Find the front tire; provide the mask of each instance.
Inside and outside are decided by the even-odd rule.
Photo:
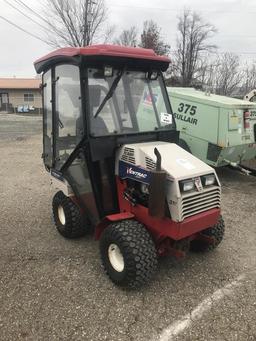
[[[218,223],[211,227],[201,232],[202,237],[212,237],[214,242],[210,243],[204,240],[196,239],[190,242],[190,250],[196,252],[205,252],[210,251],[216,248],[221,242],[223,238],[225,230],[225,225],[222,216],[220,216]]]
[[[100,241],[100,250],[102,262],[106,272],[112,281],[116,284],[120,286],[132,288],[138,288],[150,280],[154,273],[157,267],[157,255],[154,243],[150,235],[144,226],[135,220],[124,220],[110,225],[103,231]]]
[[[88,223],[87,223],[78,206],[68,197],[61,191],[59,191],[54,195],[52,203],[52,208],[55,225],[59,233],[66,238],[72,239],[77,238],[83,236],[88,232],[89,228]]]

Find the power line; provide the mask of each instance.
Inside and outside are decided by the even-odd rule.
[[[107,6],[111,7],[128,8],[134,9],[134,8],[146,10],[148,9],[151,10],[160,10],[167,11],[180,12],[179,10],[175,9],[166,8],[160,7],[147,7],[143,6],[121,5],[111,5],[111,4]]]
[[[5,2],[10,6],[20,13],[27,18],[33,22],[41,27],[45,30],[47,30],[47,28],[42,25],[38,22],[22,11],[18,8],[16,7],[11,3],[7,0],[2,0]]]
[[[21,0],[14,0],[18,5],[23,7],[25,9],[30,11],[35,16],[42,21],[46,23],[49,27],[49,28],[45,29],[51,31],[52,28],[52,32],[55,32],[56,28],[51,22],[51,21],[46,19],[41,15],[38,13],[32,8],[31,8],[25,3]]]
[[[31,33],[28,31],[19,26],[8,19],[0,15],[0,18],[8,23],[13,26],[27,34],[47,44],[49,43],[47,41],[32,33]]]
[[[41,20],[48,24],[49,26],[49,22],[42,16],[33,9],[31,8],[27,5],[21,0],[13,0],[19,5],[20,5],[28,10]]]
[[[238,51],[220,51],[216,50],[216,52],[212,53],[209,54],[212,55],[223,55],[227,53],[229,53],[237,55],[256,55],[256,52],[252,52],[244,51],[246,52]],[[172,50],[169,52],[174,53],[178,52],[176,51],[178,50]],[[206,51],[204,51],[204,54],[208,54],[208,52]]]
[[[165,7],[154,7],[142,6],[124,5],[110,4],[107,6],[112,7],[126,8],[135,9],[152,10],[167,11],[180,13],[181,11],[180,9],[176,9]],[[223,10],[205,10],[199,9],[198,12],[215,13],[223,13]],[[229,10],[228,14],[229,13],[241,13],[241,11],[237,10]],[[246,13],[256,13],[255,7],[252,11],[247,10]]]
[[[42,38],[28,31],[14,23],[8,19],[0,15],[0,18],[8,23],[13,26],[27,34],[47,44],[48,44],[48,42]],[[49,26],[49,24],[46,19],[45,19],[39,14],[34,10],[28,6],[21,0],[14,0],[16,3],[26,8],[40,19],[47,23]],[[45,27],[36,21],[16,7],[14,5],[10,4],[8,0],[3,0],[7,3],[12,7],[18,11],[32,21],[43,28],[44,30],[48,30]],[[224,52],[226,51],[219,51],[221,52],[217,52],[217,54],[224,54],[228,52],[231,53],[243,55],[256,55],[256,52],[246,52],[248,51],[242,52],[236,52],[230,51]],[[121,7],[138,8],[145,9],[145,7],[120,5],[110,5],[110,7]],[[148,9],[152,9],[157,10],[155,9],[178,11],[178,10],[163,8],[151,7]],[[173,50],[172,50],[171,52],[177,52]],[[256,37],[256,36],[248,36],[251,37]]]

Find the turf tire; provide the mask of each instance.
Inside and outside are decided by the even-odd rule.
[[[130,288],[137,288],[143,285],[149,281],[153,275],[157,267],[157,255],[155,245],[150,235],[144,226],[135,220],[124,220],[112,224],[107,227],[102,234],[100,241],[100,250],[102,263],[107,274],[112,281],[117,285]],[[122,271],[116,271],[110,262],[109,253],[109,248],[111,244],[117,245],[120,250],[123,257],[124,267]]]
[[[82,214],[78,206],[68,197],[61,191],[58,191],[54,196],[52,201],[52,205],[53,217],[55,225],[58,231],[63,237],[71,239],[77,238],[85,235],[89,230],[89,226]],[[65,217],[65,223],[61,222],[59,215],[59,207],[62,207]]]
[[[211,237],[215,238],[213,243],[209,243],[205,241],[201,240],[195,240],[191,241],[190,246],[190,250],[196,252],[207,252],[212,250],[216,248],[221,242],[223,238],[225,230],[225,225],[222,216],[220,216],[218,223],[211,227],[203,231],[202,231],[201,235],[204,236]]]

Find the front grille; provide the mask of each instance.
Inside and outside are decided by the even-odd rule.
[[[216,186],[213,186],[208,189],[204,188],[203,192],[195,192],[187,194],[183,194],[182,197],[182,219],[198,214],[211,209],[214,208],[219,208],[220,206],[221,195],[220,192],[220,187]]]
[[[134,149],[126,147],[124,148],[124,152],[121,158],[121,160],[123,160],[124,161],[135,165],[135,154]]]
[[[145,157],[146,169],[151,170],[155,170],[156,166],[156,164],[151,158],[147,157]]]

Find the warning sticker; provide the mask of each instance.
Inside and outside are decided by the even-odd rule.
[[[160,116],[161,123],[168,124],[172,124],[172,115],[167,113],[161,113]]]

